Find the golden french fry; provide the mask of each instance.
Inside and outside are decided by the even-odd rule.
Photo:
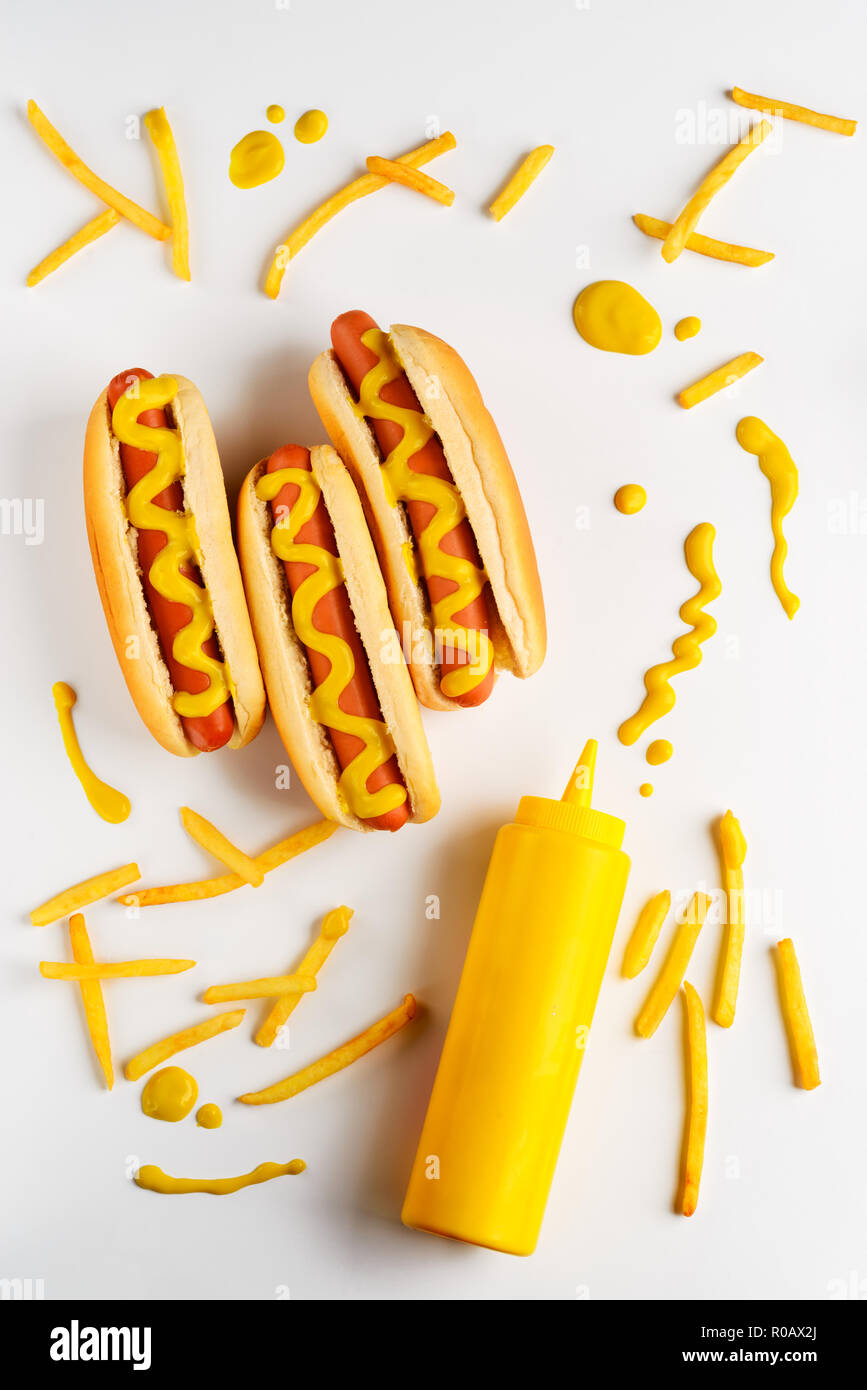
[[[226,838],[214,825],[189,807],[182,807],[180,813],[182,824],[189,835],[202,847],[218,859],[243,880],[253,886],[260,886],[264,881],[264,870],[261,865]]]
[[[98,980],[81,980],[80,988],[89,1035],[109,1090],[113,1088],[113,1068],[106,1012],[101,985]],[[84,917],[77,913],[70,918],[70,941],[74,961],[81,965],[94,965],[94,959]]]
[[[167,197],[172,225],[172,265],[175,275],[187,281],[191,279],[189,263],[189,226],[182,172],[176,144],[164,108],[160,107],[147,113],[144,118],[144,125],[154,145],[159,161]]]
[[[30,913],[31,923],[35,926],[48,925],[110,894],[136,880],[140,877],[140,869],[136,863],[130,863],[117,869],[94,876],[70,887],[41,905]]]
[[[338,940],[346,933],[354,910],[341,906],[328,912],[323,919],[318,936],[304,956],[295,973],[315,978]],[[255,1042],[262,1047],[270,1046],[303,996],[299,993],[280,995],[255,1035]]]
[[[671,263],[681,254],[690,235],[695,231],[698,221],[712,199],[727,183],[738,168],[752,151],[760,145],[773,128],[769,122],[762,120],[758,125],[754,125],[740,141],[730,149],[706,176],[674,222],[666,236],[661,249],[663,259]]]
[[[723,883],[726,895],[727,911],[713,1009],[713,1017],[718,1026],[729,1027],[734,1022],[745,933],[744,880],[742,866],[746,855],[747,847],[739,822],[729,809],[720,821],[719,833]]]
[[[368,170],[371,174],[383,176],[391,182],[396,182],[403,186],[425,195],[447,206],[453,205],[455,196],[453,190],[439,181],[413,167],[377,156],[367,157],[366,163]]]
[[[108,963],[101,962],[93,964],[72,964],[44,961],[39,963],[40,974],[47,979],[71,981],[87,981],[123,978],[141,978],[181,973],[194,967],[197,962],[193,960],[172,958],[148,958]]]
[[[733,101],[746,108],[766,112],[776,116],[790,119],[832,132],[850,136],[854,135],[857,125],[856,121],[815,112],[808,108],[747,92],[735,86],[731,93]]]
[[[314,978],[299,973],[272,977],[264,977],[247,981],[209,987],[202,996],[205,1003],[212,1004],[286,995],[298,995],[315,990],[318,984]]]
[[[325,201],[291,232],[276,250],[266,277],[265,292],[270,298],[277,298],[287,265],[321,228],[339,212],[351,203],[388,185],[389,179],[369,173],[354,180]],[[398,158],[397,163],[417,168],[456,147],[456,139],[450,131]]]
[[[651,1037],[669,1008],[681,985],[695,945],[711,904],[710,897],[697,891],[693,896],[687,909],[684,921],[678,925],[665,962],[636,1020],[635,1027],[639,1036],[646,1038]]]
[[[536,148],[528,154],[492,203],[488,210],[493,219],[498,222],[508,213],[526,192],[550,160],[555,151],[553,145],[543,145]]]
[[[705,256],[723,261],[741,264],[750,267],[757,267],[765,264],[774,259],[774,253],[717,240],[693,231],[687,239],[685,249]],[[636,226],[648,236],[664,241],[671,228],[671,223],[642,214],[635,214],[632,219]]]
[[[171,1057],[200,1043],[237,1027],[245,1016],[246,1009],[238,1009],[214,1016],[186,1029],[177,1032],[144,1049],[130,1060],[125,1067],[125,1077],[133,1082]]]
[[[399,1031],[416,1015],[416,1000],[408,993],[401,1005],[360,1034],[312,1064],[262,1091],[240,1095],[239,1101],[251,1105],[271,1104],[291,1097],[351,1064]]]
[[[679,393],[677,397],[678,403],[685,409],[691,409],[741,378],[763,362],[763,357],[754,352],[746,352],[718,368]]]
[[[171,228],[98,177],[71,148],[33,100],[27,103],[27,115],[33,128],[51,152],[75,179],[89,189],[103,202],[157,240],[167,240],[171,235]]]
[[[26,281],[27,287],[33,287],[56,270],[76,253],[103,235],[122,220],[120,216],[113,208],[108,208],[89,222],[65,242],[52,251],[29,272]]]
[[[777,942],[778,975],[784,1019],[793,1060],[796,1084],[806,1090],[816,1089],[821,1083],[816,1044],[804,993],[800,970],[792,940],[788,938]]]
[[[708,1080],[707,1047],[705,1016],[701,999],[692,985],[684,981],[683,996],[686,1019],[688,1064],[688,1093],[686,1131],[681,1192],[681,1209],[684,1216],[693,1216],[697,1206],[703,1165],[708,1113]]]
[[[635,978],[648,964],[663,923],[670,909],[671,903],[671,894],[669,890],[663,890],[649,899],[642,908],[631,936],[623,959],[622,974],[627,978]]]
[[[125,905],[141,907],[179,902],[202,900],[224,894],[244,886],[245,880],[235,872],[206,880],[145,889],[120,896],[119,901]],[[304,852],[328,839],[339,827],[337,822],[321,820],[291,835],[257,856],[256,861],[267,874]]]

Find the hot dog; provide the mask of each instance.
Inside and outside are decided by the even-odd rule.
[[[94,569],[112,641],[132,698],[145,724],[165,749],[183,756],[248,743],[260,729],[264,718],[264,693],[231,530],[221,468],[205,407],[196,389],[182,378],[158,377],[138,367],[115,377],[93,407],[86,434],[84,470],[85,510]]]
[[[501,440],[469,370],[452,348],[423,330],[397,324],[385,335],[367,313],[351,310],[332,324],[332,350],[317,357],[309,374],[310,393],[329,434],[359,487],[380,557],[391,604],[419,699],[431,708],[450,709],[480,704],[489,697],[498,671],[506,669],[523,678],[535,673],[544,658],[546,642],[544,606],[531,536],[517,484]]]
[[[396,830],[410,820],[427,820],[439,808],[439,797],[416,700],[389,611],[384,584],[356,489],[332,448],[287,445],[254,467],[243,482],[238,503],[238,539],[247,597],[272,713],[285,745],[304,785],[325,816],[359,830]]]

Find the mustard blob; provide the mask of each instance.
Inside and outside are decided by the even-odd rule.
[[[651,742],[646,751],[646,760],[649,765],[659,765],[666,762],[672,757],[673,751],[673,746],[670,741],[663,739],[659,739]]]
[[[230,158],[229,178],[237,188],[248,189],[259,186],[278,177],[284,166],[285,158],[282,145],[273,133],[266,131],[252,131],[243,137],[232,150]]]
[[[640,795],[644,798],[650,797],[653,793],[654,787],[649,783],[642,783],[639,788]]]
[[[282,123],[285,118],[285,111],[283,107],[276,104],[272,104],[267,107],[266,112],[266,116],[269,122],[276,124]]]
[[[613,280],[602,280],[585,287],[576,298],[573,308],[573,316],[576,328],[584,340],[600,350],[632,355],[644,355],[655,349],[661,340],[662,324],[657,311],[638,291],[624,282]]]
[[[639,484],[627,484],[620,487],[614,495],[614,505],[619,512],[625,515],[631,515],[640,511],[646,503],[647,499],[646,490]]]
[[[207,1129],[215,1129],[221,1127],[223,1118],[220,1108],[214,1103],[207,1103],[198,1110],[196,1117],[197,1126]]]
[[[676,325],[674,331],[676,337],[680,342],[691,338],[697,335],[701,328],[701,320],[695,316],[687,316],[679,321]]]
[[[59,721],[64,747],[73,769],[92,807],[102,819],[110,823],[121,823],[129,817],[132,805],[126,795],[98,778],[86,761],[80,747],[74,726],[71,712],[77,700],[76,692],[65,682],[60,681],[52,685],[52,692]]]
[[[295,138],[302,143],[308,144],[317,142],[325,135],[328,127],[328,119],[326,114],[318,109],[312,109],[301,115],[296,122],[294,129]]]
[[[171,1066],[160,1070],[151,1077],[143,1088],[141,1100],[142,1111],[152,1118],[177,1123],[190,1113],[197,1099],[198,1087],[194,1078],[181,1067]]]

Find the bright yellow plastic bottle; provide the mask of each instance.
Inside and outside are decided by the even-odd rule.
[[[514,822],[498,832],[402,1212],[405,1225],[516,1255],[530,1255],[535,1247],[631,864],[621,849],[625,822],[590,808],[596,742],[588,742],[561,801],[531,796],[522,797]]]

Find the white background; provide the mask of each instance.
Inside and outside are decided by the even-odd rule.
[[[748,116],[724,97],[732,84],[862,118],[866,14],[859,3],[729,0],[725,7],[619,0],[422,4],[356,3],[6,3],[0,161],[4,176],[2,494],[45,499],[45,544],[2,536],[4,811],[0,1276],[43,1278],[47,1297],[385,1298],[825,1297],[867,1288],[864,1183],[864,514],[864,320],[865,130],[851,141],[787,122],[710,208],[703,231],[776,251],[772,265],[753,271],[686,254],[670,268],[629,219],[636,210],[670,219]],[[80,482],[82,431],[92,402],[114,372],[133,365],[190,375],[209,404],[232,497],[249,465],[284,441],[321,438],[304,379],[335,315],[350,306],[430,328],[455,344],[474,370],[512,454],[537,542],[550,622],[549,659],[529,684],[505,678],[480,712],[426,719],[444,800],[439,819],[393,838],[345,833],[251,889],[207,903],[151,909],[132,921],[111,901],[87,914],[97,957],[188,954],[200,963],[187,977],[117,983],[106,990],[116,1061],[201,1015],[206,984],[285,970],[301,955],[323,910],[346,901],[357,913],[280,1053],[255,1049],[245,1027],[182,1058],[226,1117],[220,1132],[157,1124],[140,1113],[140,1084],[101,1089],[75,989],[38,978],[39,958],[67,959],[66,924],[31,929],[29,908],[84,875],[137,857],[149,884],[206,875],[213,867],[180,830],[176,808],[189,802],[254,853],[314,817],[302,788],[274,788],[283,753],[271,724],[248,750],[183,763],[160,750],[138,722],[111,651],[87,555]],[[399,1209],[493,838],[524,792],[558,795],[586,736],[600,738],[596,805],[627,818],[632,875],[537,1254],[523,1261],[405,1231]],[[621,955],[641,902],[666,884],[679,895],[719,881],[710,823],[731,805],[747,833],[751,917],[736,1027],[710,1030],[711,1120],[699,1211],[690,1222],[673,1214],[685,1086],[678,1010],[644,1043],[631,1030],[648,982],[621,980]],[[28,268],[99,209],[39,145],[23,114],[31,95],[101,175],[155,210],[163,198],[147,142],[128,139],[128,118],[164,102],[181,148],[192,224],[193,284],[171,277],[166,249],[124,224],[33,291],[23,288]],[[640,700],[644,669],[668,655],[680,604],[696,586],[683,565],[682,539],[702,519],[717,526],[718,628],[698,670],[679,678],[675,712],[652,732],[676,743],[674,761],[653,771],[615,733]],[[392,156],[421,142],[432,119],[457,133],[458,148],[431,168],[457,190],[450,212],[397,187],[352,206],[298,257],[275,304],[260,289],[270,249],[321,198],[355,176],[370,152]],[[769,485],[733,436],[744,413],[759,413],[787,442],[801,470],[786,573],[803,606],[789,624],[769,584]],[[660,310],[664,341],[648,359],[596,353],[574,333],[571,303],[584,283],[609,276],[634,283]],[[395,1005],[410,988],[426,1006],[413,1027],[350,1071],[284,1105],[248,1111],[231,1100],[308,1062]],[[789,933],[797,943],[825,1081],[811,1095],[793,1088],[769,947]],[[97,770],[131,795],[135,811],[121,828],[94,816],[63,756],[50,690],[57,678],[76,686],[81,742]],[[162,1198],[137,1190],[128,1174],[143,1160],[182,1175],[223,1175],[300,1155],[309,1171],[229,1198]],[[273,184],[242,193],[227,181],[229,150],[274,101],[285,105],[286,170]],[[686,415],[672,400],[680,387],[747,348],[767,359],[743,384]],[[520,155],[542,141],[558,152],[526,200],[499,226],[482,211]],[[328,138],[307,148],[291,138],[294,117],[313,105],[329,112]],[[720,929],[707,926],[689,973],[708,1000]],[[643,482],[650,500],[639,517],[621,518],[610,499],[624,481]],[[671,330],[684,314],[702,316],[701,336],[681,345]],[[440,895],[441,919],[425,919],[426,895]],[[636,789],[649,774],[657,793],[645,802]]]

